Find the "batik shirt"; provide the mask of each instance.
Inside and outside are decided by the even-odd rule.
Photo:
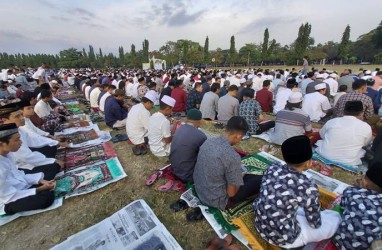
[[[240,104],[239,111],[239,115],[244,118],[247,122],[249,127],[248,134],[252,135],[256,134],[257,130],[259,130],[259,123],[258,121],[259,117],[262,113],[261,107],[259,103],[255,100],[251,99],[249,99],[244,101]]]
[[[194,108],[197,108],[196,105],[201,103],[202,95],[194,89],[193,89],[188,93],[187,100],[186,109],[187,111]]]
[[[341,206],[344,210],[343,219],[333,239],[333,241],[338,248],[342,250],[346,250],[355,249],[359,250],[368,249],[374,240],[382,239],[382,194],[378,194],[377,192],[367,189],[363,189],[356,187],[347,187],[345,190],[341,199]]]
[[[272,244],[280,246],[293,243],[302,231],[296,218],[297,210],[300,207],[304,209],[306,218],[311,227],[316,228],[321,226],[320,208],[319,197],[319,192],[316,184],[312,183],[305,175],[294,170],[286,165],[274,164],[266,170],[262,179],[261,187],[259,197],[254,201],[255,219],[254,217],[255,225],[262,238]]]

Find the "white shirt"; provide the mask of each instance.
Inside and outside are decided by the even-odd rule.
[[[36,188],[30,188],[33,184],[38,184],[39,180],[43,178],[43,173],[29,174],[26,175],[23,171],[19,170],[15,167],[15,162],[12,156],[9,154],[5,156],[0,155],[0,215],[5,214],[4,208],[5,204],[36,194]]]
[[[90,106],[93,108],[97,108],[98,106],[98,99],[99,95],[101,92],[102,91],[98,88],[100,87],[96,87],[90,94],[89,98],[90,100]]]
[[[107,98],[112,95],[108,92],[106,92],[100,99],[99,107],[102,112],[104,112],[105,103]]]
[[[47,146],[51,146],[50,147],[58,145],[59,142],[50,138],[43,136],[39,135],[35,133],[25,125],[18,128],[20,135],[23,140],[23,144],[24,143],[30,148],[39,148]]]
[[[31,170],[35,167],[37,166],[41,166],[51,164],[55,162],[55,158],[47,158],[46,156],[39,152],[35,151],[34,152],[30,150],[29,146],[27,143],[31,141],[28,139],[23,131],[19,129],[20,137],[20,139],[22,142],[21,146],[18,151],[10,153],[14,158],[15,159],[17,168],[27,169]]]
[[[41,118],[47,116],[51,114],[52,109],[49,104],[43,101],[44,100],[39,100],[35,106],[34,109],[35,113]]]
[[[48,136],[49,134],[49,133],[42,130],[35,126],[29,118],[25,117],[25,126],[23,126],[31,132],[41,136]]]
[[[332,161],[354,166],[362,164],[361,157],[364,157],[365,152],[362,148],[370,143],[372,139],[372,131],[370,125],[360,120],[353,116],[345,116],[343,117],[335,118],[328,121],[320,131],[321,140],[316,143],[317,147],[317,153]]]
[[[139,82],[133,84],[131,96],[134,98],[137,98],[138,96],[138,90]]]
[[[327,97],[323,95],[318,92],[313,92],[315,93],[306,94],[303,100],[302,106],[302,110],[309,115],[310,119],[315,122],[319,121],[319,120],[327,114],[322,111],[330,110],[331,106]]]
[[[89,101],[90,99],[90,95],[89,97],[91,86],[90,87],[89,85],[85,87],[84,92],[86,100]]]
[[[235,76],[234,76],[230,78],[230,85],[235,85],[239,87],[240,85],[240,79]]]
[[[277,112],[284,109],[288,99],[292,92],[292,90],[288,88],[284,88],[280,89],[279,87],[279,90],[276,96],[275,105],[273,109],[274,114],[277,114]]]
[[[129,97],[133,96],[132,95],[133,89],[133,83],[129,82],[126,82],[125,87],[125,95]]]
[[[39,67],[37,71],[33,74],[32,78],[34,79],[38,79],[37,80],[41,77],[44,77],[45,79],[45,70],[43,68]]]
[[[163,140],[165,138],[171,137],[170,122],[161,112],[157,112],[151,116],[148,122],[148,136],[150,148],[151,152],[156,156],[160,157],[164,156],[168,156],[170,152],[170,144],[166,144]]]
[[[111,84],[114,85],[118,90],[119,85],[118,87],[119,84],[119,80],[118,82],[116,79],[114,79]]]
[[[324,83],[327,83],[329,85],[330,89],[330,94],[331,96],[335,96],[337,94],[338,88],[338,83],[335,79],[331,78],[328,78],[324,80]]]
[[[263,88],[262,84],[263,86],[263,81],[262,77],[260,78],[259,76],[255,76],[257,77],[253,78],[252,82],[253,82],[252,88],[257,92],[257,91],[262,89]]]
[[[131,142],[135,145],[141,144],[144,143],[144,137],[147,136],[148,122],[150,117],[150,113],[141,102],[138,104],[134,105],[128,113],[126,125],[126,131],[129,138]]]

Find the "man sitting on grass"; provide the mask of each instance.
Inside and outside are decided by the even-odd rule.
[[[14,214],[20,212],[47,208],[54,202],[54,194],[52,190],[55,188],[55,181],[48,181],[44,180],[44,173],[24,174],[23,171],[18,170],[11,154],[9,153],[18,151],[22,143],[15,124],[8,124],[6,125],[0,125],[0,215],[9,214]]]
[[[147,154],[147,135],[148,123],[150,116],[150,108],[151,110],[156,99],[156,96],[151,93],[147,93],[142,99],[140,103],[133,106],[129,112],[127,117],[126,126],[126,131],[129,139],[134,146],[132,150],[135,155]]]
[[[150,150],[154,155],[160,157],[167,156],[170,154],[170,150],[172,138],[171,127],[170,121],[165,117],[171,114],[176,102],[175,99],[168,96],[163,96],[160,102],[160,111],[155,113],[149,118],[148,125],[148,138],[149,142]]]
[[[303,135],[292,137],[285,140],[281,147],[284,160],[288,164],[274,164],[268,167],[264,174],[262,181],[260,194],[254,203],[255,217],[255,226],[263,239],[272,244],[284,248],[295,248],[303,246],[311,242],[317,242],[332,237],[336,231],[341,219],[339,214],[334,211],[326,211],[320,212],[319,192],[317,185],[309,180],[302,172],[310,168],[312,163],[311,159],[312,155],[312,151],[309,138]]]
[[[360,183],[360,187],[356,187],[350,186],[344,190],[340,205],[343,210],[343,219],[333,239],[333,241],[338,248],[342,250],[351,249],[369,249],[369,248],[373,241],[382,239],[381,233],[382,223],[382,212],[381,208],[382,204],[382,162],[376,162],[367,170],[366,174]]]
[[[243,173],[241,167],[241,159],[238,153],[234,150],[232,146],[239,143],[248,130],[248,125],[244,118],[238,116],[234,116],[227,122],[225,134],[219,137],[207,139],[200,148],[195,167],[193,177],[196,191],[201,202],[206,205],[222,210],[232,207],[241,202],[259,193],[261,180],[261,176],[248,174],[243,177]],[[200,209],[196,209],[186,216],[188,220],[198,220],[202,218]]]
[[[112,97],[108,98],[105,105],[105,122],[109,127],[117,129],[122,128],[126,126],[126,121],[128,112],[127,108],[124,104],[125,91],[121,89],[116,89]]]

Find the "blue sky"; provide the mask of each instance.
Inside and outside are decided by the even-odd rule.
[[[150,43],[150,50],[156,50],[168,40],[188,39],[196,41],[203,45],[205,37],[209,35],[210,49],[223,48],[229,48],[230,35],[235,35],[237,49],[247,43],[258,43],[262,41],[264,29],[269,29],[271,39],[275,38],[279,42],[284,45],[293,42],[297,35],[298,28],[304,21],[312,24],[312,35],[317,43],[331,40],[340,41],[343,31],[348,23],[351,27],[351,40],[355,40],[358,36],[376,28],[382,19],[380,12],[382,8],[382,0],[322,0],[318,1],[302,0],[237,0],[233,1],[217,0],[128,0],[124,1],[120,0],[13,0],[1,2],[0,13],[2,17],[0,29],[0,52],[17,53],[57,53],[61,50],[71,47],[81,49],[91,44],[97,51],[99,46],[106,52],[116,53],[121,44],[128,52],[132,43],[136,45],[137,49],[141,49],[143,39],[148,39]]]

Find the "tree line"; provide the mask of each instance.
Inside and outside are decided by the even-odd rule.
[[[361,36],[355,41],[350,40],[351,27],[347,25],[344,31],[340,42],[329,41],[323,44],[319,43],[315,46],[315,39],[310,36],[312,27],[309,23],[302,24],[299,28],[297,37],[293,43],[283,46],[274,39],[273,40],[267,27],[264,32],[263,42],[259,44],[248,43],[237,50],[235,43],[235,36],[231,36],[229,49],[218,48],[214,50],[209,50],[209,36],[206,37],[203,47],[196,41],[182,39],[175,41],[168,41],[157,50],[149,51],[149,42],[146,38],[142,43],[142,49],[138,50],[133,43],[130,47],[130,51],[126,52],[123,46],[118,47],[118,56],[112,53],[104,54],[100,48],[95,52],[94,47],[89,44],[89,48],[80,50],[75,48],[71,48],[60,51],[57,55],[39,54],[14,54],[0,53],[0,65],[3,69],[10,64],[37,67],[43,62],[55,68],[72,68],[89,67],[94,68],[117,67],[140,68],[143,63],[147,63],[152,56],[166,60],[168,66],[180,64],[199,66],[211,65],[216,66],[237,66],[241,65],[250,66],[275,65],[292,65],[301,64],[303,56],[308,56],[310,61],[316,64],[325,60],[326,63],[351,64],[363,62],[382,63],[382,20],[378,27]]]

